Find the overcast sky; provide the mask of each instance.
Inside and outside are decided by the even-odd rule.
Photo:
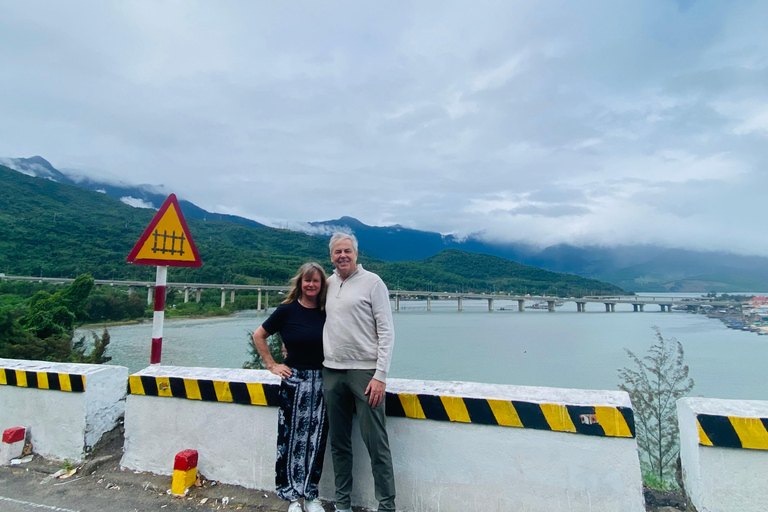
[[[538,245],[643,243],[768,255],[768,2],[761,0],[538,1],[298,2],[215,1],[0,1],[0,157],[42,156],[60,170],[75,170],[104,179],[158,185],[209,210],[239,215],[280,226],[352,216],[370,225],[397,225],[460,235],[481,232],[489,240],[527,241]]]

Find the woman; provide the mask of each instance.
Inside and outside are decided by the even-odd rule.
[[[303,265],[291,282],[291,290],[287,298],[253,334],[253,341],[268,370],[282,378],[278,422],[276,477],[277,494],[280,498],[291,501],[287,512],[302,512],[299,498],[304,498],[305,512],[325,512],[318,498],[318,485],[322,470],[328,429],[322,383],[322,370],[323,356],[322,333],[325,320],[326,274],[319,264],[312,262]],[[276,363],[270,353],[266,338],[277,332],[281,334],[286,355],[284,364]]]

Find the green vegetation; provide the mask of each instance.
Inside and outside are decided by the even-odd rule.
[[[690,392],[695,384],[689,376],[689,368],[684,363],[684,353],[682,345],[676,338],[664,338],[658,327],[652,326],[658,342],[649,348],[647,355],[641,359],[629,350],[625,349],[633,363],[634,368],[623,368],[618,371],[623,383],[618,387],[628,393],[631,399],[635,415],[636,435],[645,485],[664,490],[675,486],[674,480],[669,477],[677,461],[679,452],[679,439],[676,409],[676,401]]]
[[[109,341],[109,335],[105,328],[101,337],[94,334],[94,346],[89,355],[85,355],[85,338],[73,342],[74,329],[87,318],[85,306],[93,285],[93,278],[89,275],[85,274],[80,276],[70,285],[54,293],[42,290],[35,293],[31,298],[21,301],[10,301],[0,309],[0,357],[7,358],[70,362],[101,363],[110,360],[104,354]]]
[[[10,275],[73,277],[87,271],[98,279],[131,279],[155,281],[155,267],[130,265],[125,262],[126,257],[154,215],[154,210],[133,208],[105,195],[39,178],[32,178],[0,165],[0,204],[4,205],[0,218],[0,272]],[[321,262],[328,272],[332,270],[328,255],[327,239],[281,229],[248,227],[223,221],[204,221],[187,218],[189,228],[203,261],[202,268],[170,268],[168,275],[169,282],[285,285],[300,265],[309,260]],[[609,284],[572,275],[549,272],[496,257],[449,250],[422,261],[387,263],[360,255],[359,262],[381,275],[390,288],[442,291],[529,293],[544,293],[561,296],[621,293],[621,289]],[[112,314],[106,296],[91,316],[95,319],[124,314],[117,309]]]
[[[270,351],[271,356],[276,363],[281,364],[284,362],[285,355],[283,349],[283,345],[281,336],[279,332],[278,332],[267,338],[267,345]],[[247,340],[249,352],[251,359],[243,364],[243,368],[248,369],[266,369],[263,359],[257,351],[253,342],[253,332],[249,332]]]

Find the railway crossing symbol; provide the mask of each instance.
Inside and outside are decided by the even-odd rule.
[[[128,263],[143,265],[189,267],[200,267],[202,263],[180,208],[175,194],[171,194],[165,201],[126,259]]]

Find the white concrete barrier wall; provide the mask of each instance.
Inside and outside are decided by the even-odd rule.
[[[684,398],[677,401],[681,449],[681,459],[685,489],[689,499],[699,512],[764,512],[768,506],[768,401],[708,399],[704,398]]]
[[[95,445],[104,433],[112,429],[124,411],[124,401],[128,371],[125,367],[115,366],[0,359],[0,432],[6,429],[21,426],[29,429],[29,435],[35,452],[48,458],[78,462],[84,458],[86,450]]]
[[[449,382],[437,382],[391,379],[388,384],[388,427],[396,477],[398,510],[417,512],[487,510],[644,512],[641,476],[629,399],[624,392],[571,390]],[[258,407],[250,404],[276,404],[279,379],[267,371],[166,367],[150,367],[130,377],[131,392],[126,403],[126,441],[123,467],[169,475],[177,452],[189,448],[199,451],[198,470],[208,478],[258,489],[274,489],[274,473],[277,415],[275,406]],[[353,504],[376,509],[370,465],[358,431],[354,430],[355,482]],[[323,498],[333,499],[333,472],[328,449],[320,491]]]

